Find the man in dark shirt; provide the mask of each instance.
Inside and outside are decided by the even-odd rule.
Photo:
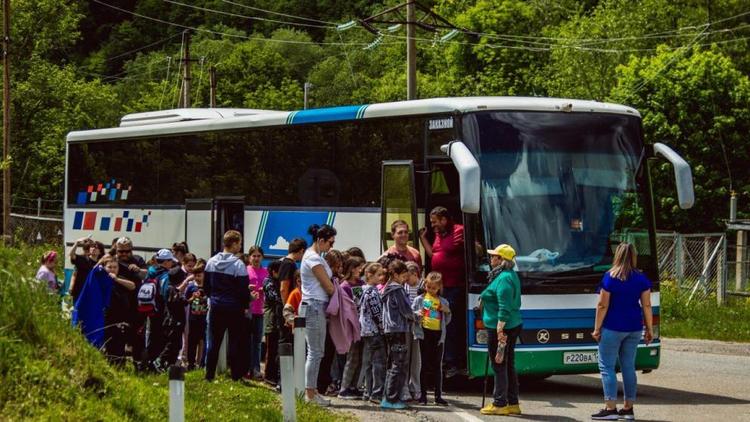
[[[144,354],[145,350],[145,318],[137,311],[137,293],[147,272],[147,267],[144,259],[140,256],[133,254],[133,243],[128,237],[120,237],[114,244],[113,250],[118,260],[119,268],[119,276],[135,283],[135,289],[131,292],[124,293],[121,298],[127,314],[125,320],[128,324],[125,335],[126,343],[130,345],[133,361],[137,370],[144,369],[143,363],[145,358]]]
[[[466,343],[465,339],[466,327],[466,288],[464,246],[464,226],[454,222],[445,207],[437,206],[430,213],[430,221],[432,229],[435,233],[434,241],[430,244],[425,228],[420,230],[420,240],[427,256],[431,258],[431,270],[441,273],[443,281],[443,296],[448,300],[453,317],[453,321],[447,327],[447,338],[455,340],[447,342],[445,350],[446,377],[451,377],[455,375],[458,369],[464,367]]]

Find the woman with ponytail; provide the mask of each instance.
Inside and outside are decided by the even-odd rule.
[[[306,401],[315,403],[321,406],[330,406],[330,401],[322,397],[317,390],[317,386],[320,364],[325,352],[326,326],[326,311],[330,297],[334,291],[334,286],[332,281],[333,271],[321,255],[329,251],[335,243],[336,230],[328,225],[312,225],[308,231],[312,238],[312,245],[303,256],[300,267],[302,290],[302,300],[300,312],[306,319],[306,327],[305,334],[308,347],[308,352],[305,367],[306,390],[305,395]]]

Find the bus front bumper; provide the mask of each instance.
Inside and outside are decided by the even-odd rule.
[[[597,346],[569,347],[533,347],[525,348],[520,345],[516,348],[515,359],[516,372],[520,375],[545,376],[560,374],[576,374],[599,373],[598,365],[596,359]],[[649,345],[639,344],[636,356],[636,370],[650,370],[658,368],[660,360],[660,342],[655,342]],[[472,347],[469,351],[469,377],[483,377],[487,366],[488,376],[493,374],[491,365],[487,365],[487,353],[485,348],[478,348]]]

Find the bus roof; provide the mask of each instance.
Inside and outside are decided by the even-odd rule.
[[[460,97],[456,98],[437,98],[365,105],[343,106],[293,111],[282,111],[247,109],[178,109],[129,114],[122,118],[120,127],[69,132],[67,142],[82,142],[109,139],[144,137],[219,130],[226,130],[258,127],[318,123],[372,118],[453,113],[464,113],[497,110],[613,113],[640,116],[637,110],[627,106],[593,101],[552,98],[524,97]]]

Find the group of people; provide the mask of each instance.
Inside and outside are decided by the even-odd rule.
[[[87,237],[76,241],[68,255],[75,268],[70,290],[74,301],[73,322],[93,345],[103,350],[112,363],[123,364],[128,350],[138,370],[161,371],[181,361],[189,369],[205,367],[205,380],[214,380],[222,338],[228,332],[228,362],[233,380],[260,379],[277,386],[280,380],[278,345],[292,342],[295,317],[305,318],[305,400],[324,406],[332,404],[324,395],[373,401],[383,408],[400,409],[412,400],[426,405],[428,388],[433,390],[435,404],[447,405],[442,396],[442,380],[461,366],[460,344],[465,326],[465,296],[463,227],[451,220],[445,207],[434,207],[429,216],[435,239],[431,241],[423,228],[418,234],[433,270],[425,274],[420,252],[408,244],[410,231],[407,222],[397,219],[390,228],[395,244],[376,260],[368,263],[360,248],[334,249],[337,232],[332,226],[310,226],[311,246],[302,237],[290,241],[287,255],[263,268],[264,250],[254,245],[243,255],[241,233],[231,230],[223,235],[223,250],[206,261],[190,253],[184,241],[157,252],[148,263],[133,253],[133,242],[125,237],[115,239],[110,250]],[[593,337],[599,344],[599,360],[606,405],[593,419],[632,418],[635,395],[635,351],[645,323],[645,342],[653,339],[649,281],[638,269],[634,246],[622,243],[617,249],[611,270],[606,273],[601,283]],[[522,329],[520,279],[514,270],[516,251],[505,243],[488,252],[492,269],[479,303],[494,374],[493,401],[480,412],[489,415],[521,414],[514,351]],[[54,273],[57,257],[54,251],[44,255],[37,277],[54,290],[61,288]],[[617,396],[615,365],[619,362],[625,386],[625,406],[619,410],[614,407]]]

